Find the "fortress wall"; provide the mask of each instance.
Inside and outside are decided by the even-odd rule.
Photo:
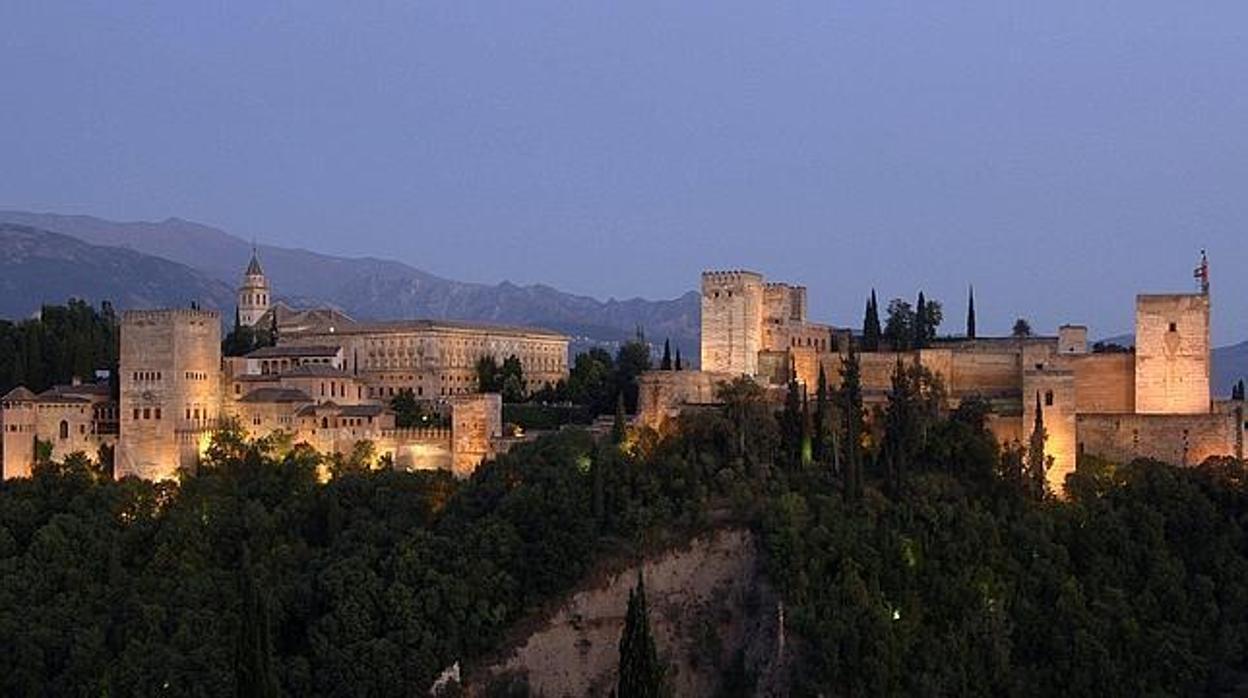
[[[1210,405],[1210,383],[1209,296],[1194,294],[1173,294],[1169,295],[1142,295],[1137,297],[1135,373],[1135,404],[1137,412],[1149,414],[1198,414],[1208,412]]]
[[[1045,444],[1045,455],[1054,459],[1047,475],[1049,489],[1060,496],[1063,492],[1067,475],[1075,470],[1077,449],[1077,423],[1075,399],[1075,379],[1073,371],[1060,369],[1033,370],[1023,372],[1022,400],[1023,414],[1020,424],[1022,435],[1020,442],[1026,445],[1033,432],[1038,401],[1042,411],[1043,423],[1047,436]]]
[[[968,352],[954,351],[952,355],[950,373],[951,377],[946,386],[951,397],[963,397],[976,394],[986,397],[1019,392],[1021,388],[1021,368],[1019,354],[1012,352],[998,353]]]
[[[639,395],[637,421],[647,427],[658,428],[665,420],[676,416],[683,405],[700,405],[715,404],[719,401],[716,394],[719,383],[732,380],[734,376],[730,374],[699,371],[648,371],[639,376]]]
[[[1103,354],[1087,354],[1071,359],[1070,364],[1075,373],[1075,386],[1078,411],[1086,413],[1133,413],[1135,409],[1135,387],[1134,380],[1135,356],[1129,353],[1107,353]]]
[[[0,411],[0,428],[2,435],[0,442],[0,474],[6,479],[30,476],[36,455],[35,450],[36,426],[37,422],[35,402],[17,402],[5,403]]]
[[[1119,463],[1126,463],[1137,458],[1152,458],[1179,466],[1197,465],[1212,456],[1242,457],[1241,429],[1242,418],[1238,413],[1183,415],[1079,414],[1077,421],[1079,453],[1098,456]]]

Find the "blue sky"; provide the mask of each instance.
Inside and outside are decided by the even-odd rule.
[[[967,284],[975,283],[981,330],[1005,331],[1019,314],[1046,332],[1062,322],[1085,322],[1096,337],[1129,330],[1135,292],[1187,290],[1200,246],[1212,252],[1217,341],[1248,338],[1248,246],[1243,235],[1248,205],[1248,2],[1099,2],[583,2],[75,2],[11,0],[0,7],[0,206],[135,220],[178,216],[220,226],[244,237],[336,253],[393,257],[450,278],[543,283],[596,296],[670,297],[693,288],[703,267],[746,267],[809,285],[813,315],[857,324],[870,286],[884,298],[925,292],[946,302],[951,327],[960,326]]]

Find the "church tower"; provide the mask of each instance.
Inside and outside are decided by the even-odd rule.
[[[269,283],[260,265],[254,247],[253,252],[247,268],[244,274],[242,283],[238,290],[237,301],[240,323],[245,326],[255,326],[269,309],[271,303]]]

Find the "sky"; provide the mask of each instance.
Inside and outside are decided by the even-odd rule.
[[[670,2],[275,1],[220,2],[7,0],[0,10],[0,207],[94,215],[119,220],[191,219],[269,244],[398,259],[451,279],[544,284],[597,297],[670,298],[695,288],[703,268],[745,268],[808,286],[813,317],[858,325],[866,294],[943,299],[949,330],[961,330],[968,285],[975,284],[980,332],[1006,332],[1020,314],[1045,333],[1065,322],[1089,324],[1093,338],[1131,331],[1134,293],[1190,290],[1200,247],[1209,248],[1213,277],[1215,342],[1248,339],[1248,49],[1248,3],[1135,0]]]

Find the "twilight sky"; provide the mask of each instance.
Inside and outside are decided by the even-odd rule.
[[[809,285],[813,315],[840,323],[859,324],[866,291],[911,297],[921,288],[946,302],[947,329],[961,329],[967,283],[975,283],[981,331],[1005,331],[1020,313],[1046,333],[1064,321],[1089,323],[1095,338],[1130,330],[1134,292],[1189,290],[1200,246],[1210,248],[1215,296],[1215,341],[1226,343],[1248,338],[1248,2],[1135,0],[716,2],[267,1],[221,2],[8,0],[0,9],[0,207],[89,214],[124,220],[184,217],[267,242],[341,254],[393,257],[452,279],[546,283],[594,296],[671,297],[695,287],[702,268],[744,267]]]

